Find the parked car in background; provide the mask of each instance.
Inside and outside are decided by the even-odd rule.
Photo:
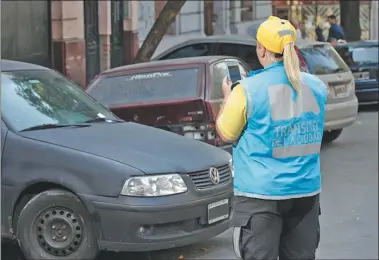
[[[100,102],[108,107],[115,114],[124,120],[148,125],[163,129],[217,146],[231,152],[231,145],[224,143],[216,133],[215,122],[223,97],[221,85],[223,78],[227,75],[225,61],[235,61],[239,63],[241,72],[245,73],[250,69],[244,62],[236,58],[217,56],[219,57],[207,56],[161,61],[157,61],[125,66],[108,70],[100,74],[96,80],[88,87],[87,92]]]
[[[20,62],[1,60],[1,161],[1,215],[1,239],[17,240],[27,260],[52,259],[94,259],[99,250],[118,251],[148,251],[175,247],[203,241],[229,229],[232,210],[231,201],[233,195],[231,155],[216,147],[155,128],[121,120],[75,85],[55,71],[39,66]],[[190,85],[203,78],[199,77],[194,80],[183,77],[206,69],[200,66],[179,74],[180,79],[188,80]],[[131,88],[130,94],[144,99],[146,90],[158,86],[157,93],[164,92],[159,86],[148,85],[142,90]],[[185,95],[192,96],[196,88],[185,91]],[[126,92],[118,92],[121,96],[116,100],[124,100]],[[199,103],[195,103],[195,109],[190,111],[203,111],[196,107]],[[160,73],[157,77],[167,77],[168,74]],[[174,86],[170,84],[169,89],[173,90]],[[173,95],[183,95],[179,92]]]
[[[328,87],[328,100],[326,105],[324,143],[328,143],[338,138],[344,128],[352,124],[356,119],[358,108],[357,98],[355,94],[355,85],[353,76],[349,68],[337,52],[333,49],[329,43],[304,40],[300,40],[296,42],[296,49],[299,55],[301,70],[317,75]],[[256,42],[252,37],[237,35],[218,35],[206,37],[195,38],[174,46],[161,53],[154,56],[154,60],[163,60],[197,56],[218,55],[225,55],[237,57],[249,64],[253,70],[262,68],[256,54]]]
[[[379,52],[379,41],[359,41],[357,42],[351,42],[335,46],[335,48],[340,55],[349,66],[354,76],[356,87],[355,91],[360,105],[375,104],[379,102],[379,96],[378,94],[379,90],[378,86],[379,64],[378,60]]]

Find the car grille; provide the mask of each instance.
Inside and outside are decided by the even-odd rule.
[[[162,224],[158,224],[154,226],[152,234],[153,235],[155,236],[168,234],[177,232],[181,230],[181,228],[182,222],[173,222],[175,223]]]
[[[201,171],[190,173],[189,175],[193,182],[195,186],[198,190],[213,188],[218,186],[219,185],[226,184],[230,182],[231,180],[231,174],[230,170],[229,165],[222,165],[224,166],[216,167],[219,173],[220,177],[220,181],[219,183],[215,185],[211,180],[209,174],[209,169]]]

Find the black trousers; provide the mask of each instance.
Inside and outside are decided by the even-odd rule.
[[[284,200],[267,200],[243,197],[238,196],[234,197],[234,207],[235,211],[234,218],[233,245],[236,256],[240,259],[245,260],[278,260],[298,260],[311,260],[315,259],[315,253],[319,243],[320,235],[319,215],[321,215],[319,199],[319,195],[309,197]]]

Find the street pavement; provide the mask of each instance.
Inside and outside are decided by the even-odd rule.
[[[370,108],[361,111],[356,122],[351,126],[345,129],[339,139],[330,145],[323,147],[321,155],[323,190],[321,197],[321,239],[319,249],[317,253],[317,259],[378,259],[378,114],[377,109]],[[146,253],[101,253],[98,260],[121,259],[146,260],[191,259],[236,259],[232,250],[231,235],[231,230],[210,240],[195,245],[179,248]],[[16,247],[10,244],[2,244],[2,251],[1,258],[5,260],[23,259]]]

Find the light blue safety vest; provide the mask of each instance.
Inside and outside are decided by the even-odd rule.
[[[237,144],[233,149],[233,160],[235,173],[234,186],[236,196],[244,196],[257,198],[278,200],[310,196],[318,194],[321,189],[320,159],[319,155],[320,151],[324,125],[324,113],[327,96],[327,86],[313,74],[301,73],[302,81],[301,92],[299,96],[290,83],[285,71],[283,62],[276,62],[261,70],[251,72],[249,76],[240,82],[244,89],[247,101],[246,111],[247,124]]]

